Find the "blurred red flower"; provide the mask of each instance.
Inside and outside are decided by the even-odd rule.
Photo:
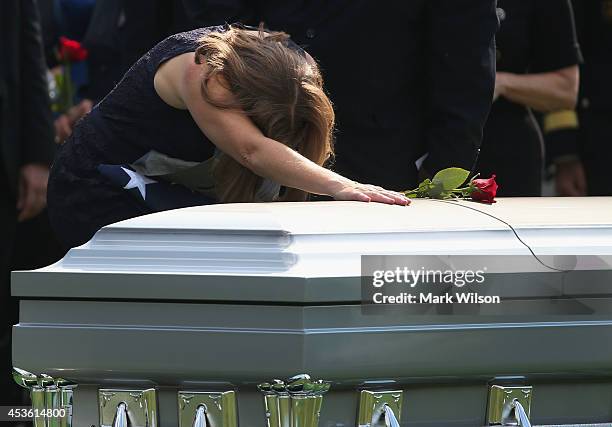
[[[62,36],[60,39],[60,44],[58,52],[58,59],[63,62],[75,62],[82,61],[86,59],[88,55],[88,50],[82,46],[82,44],[74,40],[72,40]]]

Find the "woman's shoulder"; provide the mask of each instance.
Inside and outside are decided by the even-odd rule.
[[[161,65],[155,74],[153,81],[154,89],[162,100],[171,107],[178,109],[186,109],[185,103],[181,100],[180,88],[183,83],[186,69],[189,67],[189,62],[193,62],[193,53],[187,53],[173,57]]]
[[[148,64],[148,68],[155,73],[162,64],[170,59],[188,52],[194,52],[198,46],[200,38],[212,32],[219,31],[225,31],[225,26],[216,26],[212,27],[207,27],[199,28],[189,31],[174,34],[167,37],[154,46],[149,52],[142,57]]]
[[[195,49],[197,46],[199,39],[213,32],[223,32],[230,28],[226,25],[217,25],[219,26],[202,27],[187,31],[174,34],[167,37],[158,44],[158,46],[164,46],[173,47],[171,46],[187,47]]]

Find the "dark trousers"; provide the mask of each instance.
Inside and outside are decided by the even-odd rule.
[[[610,164],[612,157],[612,112],[608,111],[598,112],[594,111],[590,111],[581,115],[580,120],[581,156],[583,160],[587,181],[588,196],[612,196],[612,170]]]
[[[6,180],[2,180],[3,172],[0,167],[0,275],[0,401],[1,405],[20,404],[22,392],[13,381],[11,375],[11,326],[17,322],[18,312],[17,301],[10,296],[10,279],[11,259],[13,250],[16,225],[16,202],[6,185]]]
[[[16,232],[11,267],[12,270],[31,270],[41,268],[53,264],[62,258],[66,252],[57,239],[51,227],[48,216],[48,211],[45,209],[37,216],[27,221],[16,224]]]
[[[538,125],[533,116],[525,110],[504,112],[495,114],[493,109],[484,129],[481,150],[475,171],[480,173],[480,177],[487,178],[494,173],[499,187],[497,197],[520,197],[541,196],[541,186],[543,166],[543,143]]]

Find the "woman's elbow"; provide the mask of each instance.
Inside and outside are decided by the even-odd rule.
[[[235,160],[243,166],[248,169],[255,173],[261,169],[261,151],[259,147],[255,144],[245,144],[239,148],[235,157]]]

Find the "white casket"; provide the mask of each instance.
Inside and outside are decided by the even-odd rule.
[[[20,299],[20,323],[13,328],[13,361],[16,380],[31,390],[35,407],[67,410],[56,418],[37,419],[37,425],[111,426],[209,426],[332,427],[366,425],[442,426],[485,426],[528,416],[534,424],[611,423],[612,417],[612,198],[505,198],[492,205],[451,201],[417,200],[407,207],[351,202],[321,202],[215,205],[170,211],[128,220],[101,229],[89,243],[71,250],[60,262],[39,270],[12,273],[12,294]],[[490,299],[474,304],[433,298],[471,288],[423,283],[411,287],[391,272],[384,286],[374,286],[372,270],[396,272],[399,266],[421,269],[444,267],[453,271],[484,267],[485,293]],[[372,295],[383,289],[390,295],[431,295],[431,300],[371,305]]]

